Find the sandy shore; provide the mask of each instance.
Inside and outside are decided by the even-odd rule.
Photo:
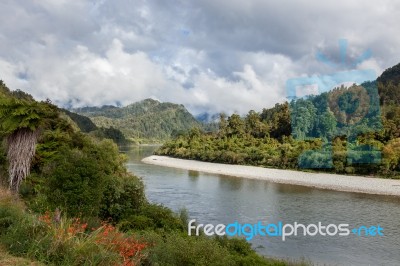
[[[340,191],[387,195],[400,196],[400,180],[396,180],[355,176],[321,173],[310,173],[298,171],[274,169],[263,168],[261,167],[223,164],[203,162],[199,161],[178,159],[164,156],[157,156],[153,155],[142,160],[145,163],[168,167],[206,172],[208,173],[228,175],[245,178],[266,180],[277,183],[291,184],[324,189],[336,190]]]

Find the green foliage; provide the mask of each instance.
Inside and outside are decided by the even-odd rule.
[[[397,173],[400,172],[400,138],[396,138],[388,142],[388,144],[384,146],[383,153],[383,160],[381,168],[383,172],[384,173],[388,175],[392,175],[397,172]]]
[[[141,206],[141,207],[135,214],[130,216],[123,220],[120,224],[121,229],[126,230],[136,229],[137,230],[155,230],[164,232],[179,231],[183,231],[186,227],[186,223],[179,217],[173,212],[169,209],[161,205],[147,203],[147,204]]]
[[[148,258],[142,263],[145,265],[163,265],[167,266],[178,265],[185,265],[202,266],[207,265],[236,266],[259,266],[266,265],[270,266],[299,265],[307,265],[304,263],[290,263],[278,260],[264,258],[258,255],[245,240],[241,239],[215,238],[211,238],[203,236],[197,236],[195,237],[176,232],[161,236],[158,234],[147,231],[138,234],[148,242],[152,244],[149,250]]]
[[[123,174],[112,178],[108,178],[105,183],[105,189],[103,193],[103,196],[100,207],[100,217],[105,220],[110,219],[114,222],[117,223],[126,218],[138,213],[139,209],[144,205],[146,201],[144,191],[144,186],[142,181],[138,177],[128,174]]]
[[[3,114],[0,118],[0,125],[4,134],[27,126],[33,130],[41,126],[41,134],[32,165],[31,174],[23,183],[21,194],[27,202],[30,207],[37,211],[53,210],[57,207],[61,208],[64,213],[70,216],[97,217],[101,212],[104,218],[114,218],[117,222],[124,215],[133,215],[145,201],[143,182],[136,177],[128,173],[125,167],[126,158],[120,154],[117,146],[110,140],[99,141],[74,129],[70,121],[66,120],[58,109],[49,103],[37,102],[33,100],[31,96],[20,91],[12,92],[1,82],[1,92],[3,96],[0,100],[0,110]],[[6,163],[3,151],[0,156],[1,168],[5,169]],[[73,118],[78,118],[85,122],[87,118],[72,115]],[[105,132],[117,132],[111,129]]]
[[[9,89],[6,85],[1,79],[0,82],[0,96],[3,97],[10,97],[11,95],[11,93]]]
[[[372,174],[395,177],[399,176],[400,172],[396,139],[400,138],[400,87],[399,82],[395,84],[386,79],[386,85],[379,84],[380,97],[386,99],[380,113],[374,82],[365,82],[361,86],[353,85],[348,88],[342,87],[336,88],[330,92],[297,100],[290,103],[276,104],[273,108],[265,109],[260,113],[251,111],[243,118],[236,114],[227,117],[221,113],[218,132],[212,133],[206,133],[194,128],[187,134],[177,135],[175,139],[168,141],[158,150],[156,154],[188,159],[235,164],[242,164],[268,167],[296,169],[302,165],[318,169],[325,168],[333,158],[333,167],[323,170],[332,172],[354,174]],[[365,150],[365,144],[382,151],[383,159],[381,165],[371,164],[360,164],[356,162],[371,160],[369,150]],[[347,143],[342,137],[345,136],[353,140]]]
[[[34,98],[29,94],[25,92],[18,89],[14,91],[11,91],[11,96],[17,99],[30,101],[34,101]]]
[[[383,84],[384,85],[388,85],[386,84],[392,83],[395,85],[399,84],[400,82],[400,63],[396,65],[389,68],[385,70],[377,80],[378,82]]]
[[[22,99],[12,98],[4,97],[6,98],[0,98],[0,134],[10,134],[19,129],[25,128],[29,129],[33,131],[43,124],[45,118],[52,116],[52,112],[54,107],[48,104],[44,103],[39,103],[34,101]]]
[[[164,239],[156,236],[152,242],[155,242],[154,247],[150,251],[149,259],[151,264],[156,265],[222,265],[235,265],[233,259],[229,256],[229,252],[214,241],[205,237],[189,237],[179,233],[173,233],[166,235]]]
[[[7,192],[1,189],[0,194],[0,243],[8,248],[11,253],[15,255],[26,255],[31,243],[32,243],[37,236],[43,236],[44,225],[37,222],[34,217],[26,214],[22,203],[17,200]]]
[[[121,145],[127,145],[129,142],[125,137],[121,131],[111,126],[110,128],[100,128],[93,132],[94,133],[92,134],[98,138],[102,139],[104,138],[113,140],[116,144]]]
[[[127,172],[124,164],[126,159],[124,155],[119,154],[118,147],[110,140],[97,141],[79,132],[68,133],[56,130],[45,132],[42,141],[38,146],[38,156],[34,166],[35,172],[30,180],[25,183],[24,191],[21,192],[26,199],[31,199],[32,208],[42,211],[59,207],[70,216],[99,216],[105,219],[110,218],[117,222],[124,217],[133,213],[145,202],[144,187],[141,180]]]
[[[194,126],[203,127],[182,105],[167,103],[161,103],[155,100],[147,99],[121,108],[112,106],[94,107],[86,107],[73,110],[82,115],[89,117],[98,127],[119,129],[127,139],[154,139],[162,140],[170,138],[172,134],[176,135],[179,132],[183,132],[187,131]]]
[[[291,133],[291,125],[290,112],[288,103],[281,104],[276,104],[273,108],[267,109],[263,109],[260,117],[262,121],[267,123],[269,128],[269,135],[273,138],[279,139],[285,136],[289,136]]]
[[[51,209],[59,207],[69,215],[73,217],[80,216],[97,216],[100,210],[99,206],[105,190],[106,173],[99,170],[99,163],[104,163],[93,154],[89,153],[85,153],[79,150],[65,150],[52,162],[54,167],[49,175],[45,176],[47,188],[44,191]]]
[[[195,129],[191,130],[187,135],[182,135],[171,141],[166,142],[156,153],[160,155],[167,155],[182,158],[224,163],[239,164],[284,168],[297,168],[297,155],[307,149],[315,149],[320,147],[319,140],[308,141],[304,142],[294,140],[290,137],[283,137],[281,141],[268,137],[269,133],[267,126],[256,113],[251,112],[247,118],[243,119],[234,114],[234,119],[230,119],[231,123],[227,124],[214,134],[204,133]],[[253,121],[250,121],[250,116]]]
[[[97,127],[88,117],[77,114],[64,109],[61,110],[72,119],[77,125],[82,132],[88,133],[97,129]]]

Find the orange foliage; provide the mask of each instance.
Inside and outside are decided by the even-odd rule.
[[[111,224],[104,222],[102,224],[99,228],[92,228],[92,232],[86,232],[87,227],[87,223],[82,223],[79,218],[74,218],[71,223],[66,226],[59,225],[53,221],[49,212],[46,212],[45,214],[39,217],[39,220],[45,223],[50,228],[56,229],[55,236],[59,239],[66,239],[83,236],[87,237],[94,233],[96,243],[101,245],[108,249],[118,253],[122,259],[122,263],[121,266],[133,266],[138,265],[144,256],[142,252],[149,244],[144,243],[137,240],[132,236],[128,236],[124,233],[120,232]]]
[[[115,227],[104,222],[101,228],[102,232],[98,236],[97,243],[110,247],[114,250],[119,253],[123,260],[122,266],[132,266],[136,265],[135,262],[139,262],[143,257],[142,251],[147,247],[147,243],[142,243],[137,240],[131,236],[127,236],[121,232],[117,231]]]

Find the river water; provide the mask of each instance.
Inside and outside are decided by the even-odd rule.
[[[258,236],[251,240],[252,245],[259,253],[273,257],[293,259],[306,259],[317,265],[400,265],[400,198],[323,190],[292,185],[277,184],[266,181],[245,179],[227,176],[149,165],[141,163],[141,159],[152,154],[157,147],[144,146],[131,148],[125,152],[129,156],[128,169],[138,176],[142,177],[145,184],[147,197],[151,202],[160,203],[176,211],[182,208],[187,209],[191,219],[196,219],[197,223],[228,224],[238,221],[240,223],[256,223],[261,220],[265,223],[276,223],[280,221],[287,223],[317,224],[322,221],[322,225],[346,223],[353,227],[365,225],[380,225],[384,230],[384,236],[358,236],[351,234],[347,236],[292,236],[284,241],[277,237],[264,237]]]

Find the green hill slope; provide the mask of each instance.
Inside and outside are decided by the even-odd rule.
[[[203,127],[186,109],[183,105],[168,103],[164,103],[151,99],[144,99],[146,100],[131,104],[125,107],[106,106],[100,107],[86,107],[72,110],[75,112],[88,117],[99,127],[103,127],[108,128],[112,127],[121,130],[126,137],[131,139],[162,140],[167,139],[181,132],[186,131],[195,126]]]
[[[219,130],[211,134],[194,130],[165,143],[156,154],[181,158],[223,163],[241,164],[288,169],[306,168],[341,173],[369,175],[370,174],[400,179],[400,64],[386,70],[376,81],[364,82],[361,86],[355,85],[348,87],[342,86],[321,94],[307,97],[276,105],[259,113],[251,111],[244,117],[234,114],[227,118],[222,116],[219,122]]]

